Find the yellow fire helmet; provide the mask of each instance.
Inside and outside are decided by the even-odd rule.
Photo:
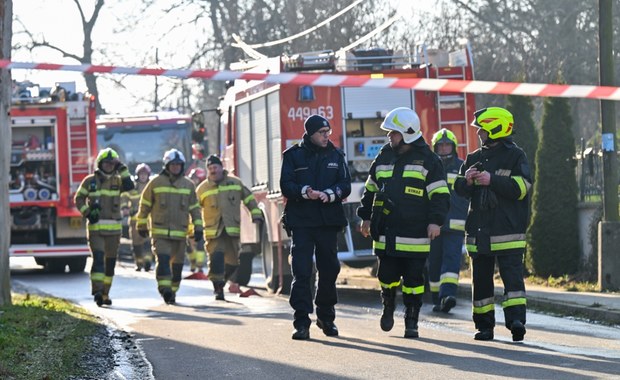
[[[453,144],[453,148],[456,149],[458,144],[457,138],[453,132],[445,128],[442,128],[432,136],[432,145],[434,149],[438,143],[449,143]]]
[[[475,111],[474,116],[474,120],[470,125],[477,128],[481,128],[489,133],[489,138],[493,140],[509,136],[512,134],[514,119],[512,114],[504,108],[498,107],[488,107]]]
[[[111,148],[105,148],[99,152],[96,158],[96,163],[98,168],[102,162],[105,161],[110,161],[114,163],[115,163],[119,161],[119,156],[117,152]]]

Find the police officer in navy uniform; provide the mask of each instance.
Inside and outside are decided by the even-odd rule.
[[[294,310],[294,330],[292,338],[296,340],[309,340],[310,315],[313,311],[311,281],[315,255],[318,274],[318,285],[315,298],[317,321],[317,326],[328,336],[338,336],[338,330],[335,324],[335,305],[337,301],[336,279],[340,271],[340,265],[337,255],[337,235],[347,223],[342,202],[351,192],[351,178],[343,152],[334,146],[329,139],[332,131],[329,123],[323,116],[311,115],[304,122],[305,133],[301,142],[284,151],[280,184],[283,194],[287,199],[283,220],[287,230],[291,232],[292,244],[291,249],[293,281],[289,302]]]

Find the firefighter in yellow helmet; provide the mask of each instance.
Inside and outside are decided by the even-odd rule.
[[[230,174],[225,170],[219,157],[212,155],[207,158],[207,180],[202,182],[197,189],[197,195],[201,205],[205,224],[204,237],[207,242],[205,248],[208,254],[209,262],[209,278],[213,283],[216,300],[224,300],[224,286],[228,280],[234,281],[236,272],[239,265],[240,237],[240,213],[242,204],[247,208],[251,215],[253,223],[263,223],[263,216],[251,191],[242,183],[240,179]]]
[[[456,296],[462,257],[462,251],[464,236],[465,219],[467,214],[468,200],[454,193],[453,186],[463,161],[458,156],[457,148],[458,142],[454,133],[447,129],[443,128],[434,134],[431,141],[434,152],[441,158],[450,190],[450,208],[447,218],[442,227],[440,236],[431,241],[431,248],[428,261],[428,272],[429,282],[433,304],[433,311],[448,313],[456,304]]]
[[[83,179],[74,199],[76,206],[80,212],[87,220],[87,231],[89,246],[92,254],[91,281],[91,292],[97,305],[99,306],[112,304],[109,294],[112,283],[122,229],[121,202],[121,192],[128,191],[134,188],[128,169],[120,160],[117,152],[109,147],[99,152],[96,159],[97,170]]]
[[[405,338],[418,338],[418,321],[425,286],[424,271],[432,240],[438,237],[449,208],[449,191],[441,160],[429,147],[422,135],[419,117],[412,109],[400,107],[388,112],[380,128],[388,132],[389,143],[383,146],[371,166],[357,215],[362,219],[361,234],[372,237],[374,254],[379,257],[378,279],[380,283],[383,308],[380,324],[382,331],[390,331],[394,323],[393,316],[397,289],[401,289],[405,306]]]
[[[163,154],[163,171],[150,181],[142,193],[137,219],[137,228],[140,234],[146,238],[150,230],[153,252],[156,257],[156,276],[159,292],[167,304],[174,304],[176,300],[176,293],[180,286],[185,255],[186,238],[190,215],[196,235],[201,237],[203,225],[200,213],[200,206],[197,200],[194,183],[184,175],[185,156],[178,149],[170,149]]]
[[[150,271],[152,263],[152,256],[149,239],[140,236],[136,227],[140,196],[146,185],[152,172],[148,164],[142,163],[135,168],[135,188],[127,192],[121,193],[121,207],[123,211],[123,216],[130,218],[130,237],[132,241],[132,246],[134,258],[136,266],[136,271],[144,270],[146,272]]]
[[[454,186],[456,193],[471,200],[466,223],[466,248],[472,260],[473,308],[473,320],[478,331],[473,339],[486,341],[494,338],[495,317],[494,288],[494,270],[496,262],[504,285],[504,299],[502,303],[506,328],[511,331],[513,341],[522,341],[526,331],[526,297],[523,276],[523,261],[526,244],[525,235],[528,222],[528,202],[531,185],[530,170],[525,153],[511,139],[514,121],[511,112],[499,107],[488,107],[475,112],[472,126],[476,128],[482,147],[469,154],[461,168]]]

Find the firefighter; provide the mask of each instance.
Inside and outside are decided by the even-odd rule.
[[[455,134],[449,130],[443,128],[433,135],[432,144],[434,152],[439,155],[442,161],[450,190],[450,208],[447,218],[442,227],[440,236],[431,241],[431,248],[428,261],[428,269],[429,281],[433,304],[433,311],[448,313],[456,304],[456,295],[462,258],[465,220],[467,214],[468,200],[454,193],[453,186],[463,160],[458,157],[457,150],[458,143]]]
[[[313,311],[312,277],[315,257],[318,276],[318,285],[315,298],[317,325],[326,336],[338,336],[338,330],[335,324],[335,306],[337,299],[336,279],[340,271],[340,263],[337,256],[337,236],[347,224],[342,202],[351,193],[351,178],[343,152],[329,140],[332,130],[328,120],[319,115],[311,115],[304,122],[305,131],[301,142],[284,151],[281,173],[280,186],[287,200],[284,212],[283,221],[292,238],[291,253],[291,265],[293,277],[289,302],[294,311],[294,330],[291,339],[306,340],[310,338],[309,329],[311,322],[309,316]]]
[[[241,203],[245,206],[250,213],[254,223],[261,223],[265,220],[251,191],[242,183],[240,179],[228,173],[223,167],[222,161],[215,155],[210,155],[206,161],[207,179],[198,186],[196,193],[202,207],[204,226],[205,249],[208,254],[208,277],[213,282],[215,300],[225,300],[224,293],[224,288],[226,281],[231,280],[235,284],[235,274],[239,264],[240,242],[240,221]]]
[[[152,172],[150,167],[145,163],[140,163],[135,170],[135,188],[130,191],[121,194],[121,207],[123,211],[123,216],[130,218],[130,238],[132,241],[132,246],[133,254],[136,266],[136,271],[144,270],[146,272],[150,271],[152,264],[152,254],[150,248],[150,240],[142,237],[138,232],[136,225],[139,202],[141,194],[149,180],[150,176]]]
[[[203,273],[206,258],[206,254],[204,250],[204,244],[201,242],[196,243],[193,224],[189,224],[187,239],[187,255],[190,262],[190,271],[193,273]],[[206,170],[197,166],[189,172],[189,177],[195,185],[196,187],[206,179]],[[193,278],[192,276],[187,278]]]
[[[190,216],[197,236],[201,236],[203,223],[200,214],[200,206],[196,197],[194,183],[184,175],[185,157],[178,149],[170,149],[163,154],[163,170],[148,183],[141,196],[137,220],[137,228],[141,236],[145,238],[149,235],[149,228],[152,242],[152,249],[156,257],[156,276],[159,292],[167,304],[174,304],[176,300],[176,294],[180,286],[185,256],[185,249],[187,232]]]
[[[494,305],[494,268],[497,261],[500,275],[504,285],[504,299],[502,303],[506,326],[511,332],[513,341],[522,341],[526,331],[526,296],[523,275],[523,262],[526,243],[525,236],[528,219],[528,204],[531,185],[530,170],[525,153],[512,141],[513,115],[508,111],[499,107],[488,107],[475,112],[472,126],[478,129],[477,133],[482,144],[481,148],[467,155],[456,180],[454,188],[457,193],[470,199],[470,205],[466,222],[466,245],[467,251],[472,260],[473,318],[477,332],[473,339],[486,341],[494,339],[495,316]]]
[[[362,220],[360,228],[363,236],[372,235],[374,254],[378,256],[379,264],[377,277],[380,283],[383,308],[380,324],[382,331],[390,331],[394,323],[393,317],[397,288],[401,288],[405,310],[405,338],[418,338],[418,319],[425,287],[424,270],[431,241],[439,236],[449,208],[449,192],[441,160],[430,148],[422,136],[419,117],[412,109],[401,107],[392,110],[387,114],[380,128],[388,132],[389,143],[383,146],[371,166],[360,206],[356,213]]]
[[[134,186],[127,168],[120,160],[117,152],[109,147],[100,151],[95,159],[97,168],[94,173],[85,177],[77,191],[74,199],[76,206],[87,220],[87,235],[92,257],[91,277],[91,292],[97,305],[99,306],[112,304],[109,294],[112,283],[120,242],[122,226],[121,205],[121,192],[133,190]]]

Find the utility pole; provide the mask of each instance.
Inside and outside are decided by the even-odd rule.
[[[0,142],[0,188],[4,190],[0,192],[0,306],[11,304],[10,263],[9,257],[10,233],[9,191],[7,191],[9,183],[11,144],[12,139],[9,119],[9,115],[12,98],[12,83],[10,71],[6,69],[0,69],[0,134],[2,138]],[[0,59],[11,59],[12,21],[12,0],[0,1]]]
[[[155,94],[154,98],[153,111],[156,112],[159,110],[159,106],[158,89],[159,89],[158,78],[157,74],[154,79],[155,81]],[[156,68],[157,67],[159,67],[158,48],[156,48],[155,57]]]
[[[599,224],[598,233],[599,248],[598,253],[599,262],[598,275],[598,285],[601,290],[615,290],[620,289],[620,255],[617,248],[620,244],[620,225],[618,211],[618,163],[616,141],[615,102],[610,100],[600,100],[602,132],[603,176],[603,195],[604,213],[602,222]],[[613,37],[612,8],[613,4],[612,0],[599,0],[599,36],[600,86],[614,86]]]

